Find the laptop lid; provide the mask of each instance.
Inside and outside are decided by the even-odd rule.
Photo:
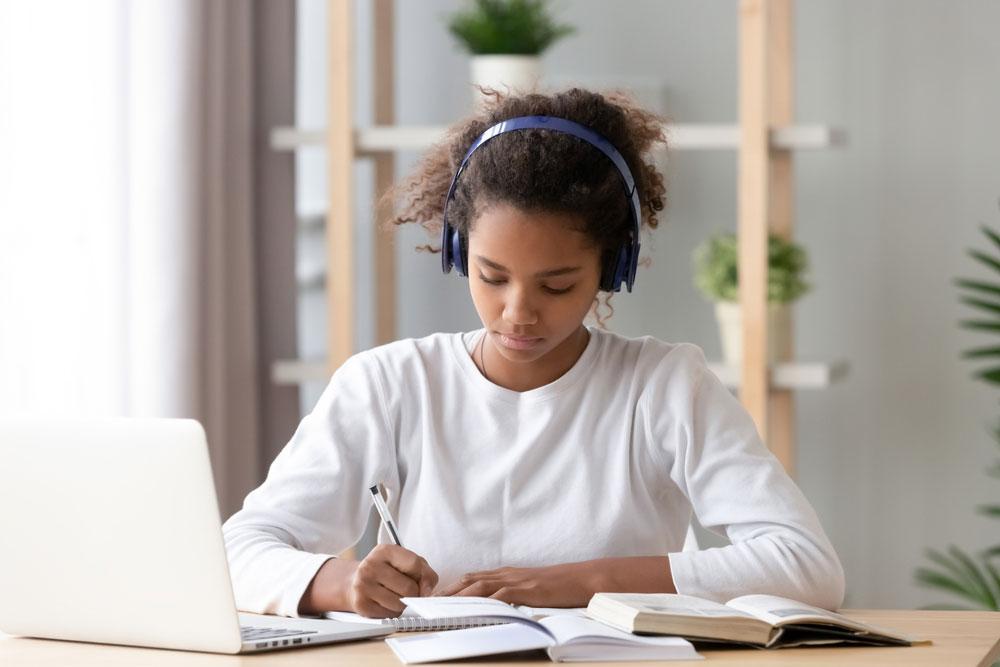
[[[192,420],[122,419],[65,421],[9,419],[0,422],[0,630],[10,634],[73,640],[233,653],[241,648],[239,624],[229,576],[205,435],[201,425]]]

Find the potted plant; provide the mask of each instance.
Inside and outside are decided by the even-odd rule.
[[[574,32],[573,26],[555,23],[549,14],[546,0],[472,0],[471,8],[453,13],[448,20],[448,29],[472,56],[471,67],[472,84],[485,88],[527,91],[537,86],[541,76],[540,55],[556,41]],[[479,90],[474,90],[475,98],[479,98]]]
[[[915,573],[916,583],[960,598],[964,604],[943,603],[929,606],[930,609],[975,609],[1000,610],[1000,542],[984,549],[970,553],[953,544],[949,546],[947,553],[934,549],[927,549],[926,555],[933,565],[918,568]],[[1000,271],[1000,234],[984,225],[982,231],[989,241],[992,252],[971,249],[968,254],[989,271],[992,278],[986,280],[958,279],[956,283],[961,291],[960,301],[975,310],[979,318],[960,321],[960,327],[996,336],[1000,331],[1000,284],[996,278]],[[972,376],[992,386],[1000,385],[1000,368],[996,365],[1000,357],[1000,350],[994,338],[979,347],[962,352],[962,358],[985,364]],[[976,509],[980,514],[993,519],[1000,519],[1000,503],[982,504]],[[986,470],[987,475],[1000,480],[1000,459]],[[990,434],[995,443],[1000,445],[1000,426],[992,426]],[[987,530],[983,534],[997,534]]]
[[[725,362],[730,365],[739,364],[742,358],[742,335],[738,288],[738,250],[736,234],[731,233],[717,233],[700,245],[694,252],[695,284],[707,299],[714,302]],[[782,337],[789,330],[790,304],[808,291],[810,287],[803,279],[808,264],[806,252],[801,246],[771,234],[768,245],[768,357],[771,362],[778,360],[778,352],[789,342]]]

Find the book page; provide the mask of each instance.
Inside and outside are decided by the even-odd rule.
[[[610,626],[590,618],[577,616],[562,615],[548,617],[539,622],[553,635],[557,644],[566,644],[581,639],[598,640],[594,643],[618,643],[656,645],[665,645],[688,644],[685,640],[676,637],[636,635]]]
[[[492,598],[472,597],[405,597],[400,600],[407,605],[407,610],[427,619],[474,617],[482,616],[495,617],[510,617],[512,622],[517,621],[534,623],[531,616],[504,602]]]
[[[401,661],[408,664],[427,662],[434,662],[494,654],[545,648],[552,646],[555,642],[546,632],[520,623],[512,623],[504,625],[421,634],[413,636],[387,638],[385,641]]]
[[[532,607],[524,605],[515,605],[515,607],[526,615],[534,619],[538,620],[545,617],[566,615],[584,617],[586,616],[586,607],[566,608]]]
[[[602,593],[598,595],[638,608],[642,611],[700,617],[734,617],[743,618],[754,616],[742,610],[697,597],[679,594],[608,594]]]
[[[840,614],[783,597],[767,595],[749,595],[739,597],[729,601],[727,605],[747,612],[775,626],[794,624],[831,624],[852,630],[890,637],[905,639],[905,637],[893,631],[881,628],[848,618]]]

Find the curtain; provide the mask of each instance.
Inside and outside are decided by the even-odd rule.
[[[89,3],[57,2],[11,3],[2,10],[0,38],[14,38],[0,53],[0,103],[9,110],[0,123],[0,154],[13,145],[15,154],[1,159],[0,270],[0,394],[9,412],[196,418],[206,429],[222,517],[235,511],[297,422],[297,391],[276,389],[267,378],[271,359],[295,354],[292,157],[276,155],[266,147],[267,127],[293,122],[292,71],[294,8],[291,0],[260,5],[240,0],[113,0]],[[15,40],[19,33],[50,36],[44,40]],[[21,145],[25,125],[38,130]]]

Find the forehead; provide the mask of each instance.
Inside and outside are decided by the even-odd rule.
[[[591,239],[582,231],[584,220],[569,214],[540,211],[526,211],[507,204],[496,204],[483,209],[476,218],[469,235],[470,255],[477,254],[510,268],[540,269],[558,265],[578,264],[598,255],[598,250]]]

